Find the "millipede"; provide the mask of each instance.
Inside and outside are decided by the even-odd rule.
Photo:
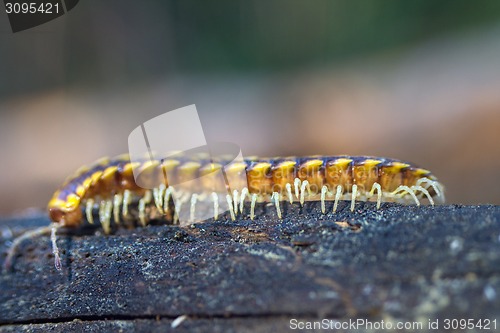
[[[177,156],[176,158],[132,160],[125,154],[112,159],[102,158],[89,167],[82,167],[57,190],[48,204],[48,211],[52,224],[25,233],[14,240],[4,263],[4,268],[9,269],[17,247],[25,240],[40,235],[50,234],[56,269],[61,270],[61,262],[57,245],[56,233],[58,228],[77,228],[85,223],[94,224],[94,212],[98,219],[105,234],[111,233],[111,221],[116,226],[134,223],[144,227],[153,219],[161,219],[167,224],[181,224],[178,218],[184,204],[188,202],[190,222],[196,221],[197,205],[201,202],[211,202],[213,220],[219,219],[221,204],[225,204],[233,221],[238,217],[255,219],[255,207],[257,203],[268,203],[275,207],[278,218],[283,218],[281,201],[297,202],[303,205],[305,201],[319,201],[322,213],[336,213],[340,200],[350,201],[350,210],[354,211],[356,201],[376,201],[376,208],[380,210],[381,202],[393,202],[419,205],[423,203],[433,205],[437,202],[444,203],[444,187],[430,171],[400,160],[368,156],[322,156],[275,158],[247,158],[237,161],[209,158],[203,155],[197,158]],[[218,185],[202,177],[216,170],[223,170],[226,179],[240,179],[240,181]],[[191,192],[178,193],[176,185],[188,179],[194,181]],[[134,173],[156,184],[151,188],[140,187]],[[133,204],[137,205],[138,215],[132,216],[129,206]],[[162,177],[168,171],[169,178]]]

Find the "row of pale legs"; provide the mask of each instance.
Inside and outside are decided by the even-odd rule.
[[[356,200],[361,201],[370,200],[376,196],[377,209],[379,209],[382,201],[413,202],[418,206],[422,198],[426,197],[430,204],[434,206],[434,200],[428,190],[432,187],[438,199],[444,203],[444,194],[441,185],[436,181],[425,178],[419,179],[414,186],[402,185],[392,192],[383,192],[379,183],[374,183],[370,192],[359,191],[357,185],[353,184],[350,193],[344,193],[344,188],[339,184],[332,193],[325,184],[319,194],[311,193],[310,185],[307,180],[303,181],[296,178],[293,184],[287,183],[285,187],[285,193],[273,192],[271,196],[271,202],[275,205],[278,217],[282,218],[280,202],[286,200],[292,204],[296,199],[302,206],[307,199],[315,198],[320,200],[322,213],[326,215],[326,200],[334,200],[332,212],[337,212],[339,200],[351,200],[350,211],[354,210]],[[140,223],[145,226],[148,221],[146,210],[147,206],[153,202],[160,214],[169,213],[171,199],[175,199],[173,210],[173,224],[178,221],[181,207],[189,202],[190,221],[195,223],[197,202],[213,201],[213,218],[217,219],[219,215],[220,199],[225,196],[231,219],[235,220],[238,214],[244,214],[244,205],[246,201],[250,200],[250,217],[253,221],[255,214],[255,207],[259,197],[256,193],[250,193],[246,187],[240,191],[234,190],[232,194],[219,194],[215,192],[207,193],[186,193],[178,192],[171,186],[160,185],[159,187],[145,193],[138,201],[138,215]],[[132,193],[127,190],[122,194],[116,194],[112,200],[102,200],[99,205],[99,219],[105,233],[110,233],[111,216],[115,223],[119,224],[121,217],[127,219],[129,215],[129,206],[132,200]],[[86,203],[86,216],[89,223],[94,223],[93,217],[94,201],[89,199]]]
[[[319,195],[322,213],[326,215],[326,201],[334,198],[332,213],[336,212],[339,200],[346,199],[351,201],[350,210],[354,210],[356,200],[369,200],[376,196],[378,210],[383,200],[402,202],[414,201],[416,205],[420,205],[420,199],[426,197],[431,205],[434,205],[434,201],[428,190],[432,187],[439,201],[444,203],[444,195],[442,185],[436,181],[425,178],[417,180],[416,185],[410,186],[402,185],[392,192],[383,192],[379,183],[374,183],[370,192],[358,191],[358,185],[352,185],[351,193],[345,193],[341,185],[337,186],[334,192],[329,191],[328,186],[323,186]],[[173,187],[160,186],[152,191],[146,191],[143,197],[138,202],[138,214],[140,223],[144,226],[148,223],[146,207],[153,201],[160,214],[165,214],[169,212],[171,199],[176,195],[176,199],[174,203],[174,224],[178,219],[181,208],[184,203],[190,202],[190,218],[194,222],[197,202],[208,198],[213,201],[213,216],[216,220],[219,215],[220,195],[214,192],[207,194],[176,193]],[[132,201],[133,195],[131,191],[126,190],[123,194],[116,194],[112,200],[102,200],[99,205],[99,220],[105,233],[110,233],[111,216],[116,224],[120,224],[120,217],[129,218],[129,206]],[[12,260],[17,248],[24,240],[50,233],[56,269],[61,271],[61,262],[57,243],[56,232],[62,223],[53,223],[49,226],[42,227],[26,233],[15,239],[10,247],[4,265],[4,270],[9,270]],[[280,201],[288,199],[291,204],[297,199],[302,206],[307,199],[316,194],[312,194],[308,180],[302,181],[296,177],[293,186],[289,183],[286,184],[285,193],[273,192],[271,196],[271,201],[275,206],[278,217],[282,219],[282,213],[280,205]],[[234,190],[232,194],[226,194],[226,201],[233,221],[239,213],[244,214],[244,204],[248,196],[250,202],[250,217],[253,221],[255,214],[255,208],[258,198],[257,194],[249,193],[248,188],[244,188],[240,191]],[[93,212],[95,201],[90,199],[85,204],[86,217],[89,223],[94,223]]]

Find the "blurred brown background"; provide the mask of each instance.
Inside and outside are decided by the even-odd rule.
[[[127,136],[138,125],[162,113],[196,103],[208,141],[230,141],[240,144],[245,155],[368,154],[409,160],[433,171],[446,186],[448,202],[470,204],[489,203],[500,204],[500,3],[496,1],[335,1],[140,1],[87,1],[81,2],[68,14],[36,28],[12,34],[5,12],[0,14],[0,215],[16,214],[29,207],[44,207],[54,190],[77,168],[102,156],[127,152]]]

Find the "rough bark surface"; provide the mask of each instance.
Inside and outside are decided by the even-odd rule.
[[[278,220],[272,206],[259,206],[257,220],[241,219],[230,221],[226,215],[219,221],[209,221],[189,227],[154,225],[130,230],[120,229],[105,237],[98,229],[88,228],[61,234],[57,242],[62,252],[63,268],[61,272],[55,270],[48,236],[23,242],[15,258],[12,270],[0,276],[0,332],[125,332],[140,331],[163,332],[171,330],[178,332],[232,331],[237,332],[286,332],[290,330],[290,320],[317,321],[326,318],[342,321],[358,318],[374,321],[418,321],[426,327],[429,320],[452,318],[497,319],[497,330],[500,325],[500,206],[456,206],[420,207],[385,204],[377,211],[372,203],[359,203],[353,213],[344,201],[338,213],[322,215],[318,203],[308,203],[303,207],[284,205],[284,220]],[[1,251],[5,252],[13,236],[37,226],[47,225],[49,221],[44,214],[1,220],[2,231]],[[174,320],[183,315],[187,316],[174,330],[171,326]]]

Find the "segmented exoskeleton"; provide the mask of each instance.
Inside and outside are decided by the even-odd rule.
[[[98,208],[99,220],[105,233],[111,232],[111,220],[117,225],[136,218],[129,213],[130,204],[137,204],[139,223],[145,227],[151,218],[163,218],[169,223],[176,223],[183,204],[188,202],[191,220],[195,221],[197,204],[202,201],[213,201],[213,218],[218,219],[220,202],[226,203],[232,220],[239,215],[255,219],[255,206],[257,202],[270,202],[275,206],[278,217],[282,218],[280,202],[285,200],[291,203],[297,201],[302,205],[307,201],[320,201],[322,213],[327,213],[327,201],[333,201],[330,211],[335,213],[340,200],[349,200],[351,212],[355,207],[355,201],[376,201],[378,210],[382,202],[389,201],[420,204],[424,202],[434,205],[435,201],[444,202],[443,187],[429,171],[395,159],[363,156],[323,156],[276,158],[250,158],[237,162],[228,162],[222,158],[192,157],[181,157],[161,160],[149,159],[131,162],[127,154],[113,159],[101,159],[90,167],[82,167],[55,192],[48,205],[49,214],[53,223],[49,226],[29,232],[15,240],[6,259],[6,266],[9,266],[16,247],[25,239],[50,232],[57,270],[61,268],[56,239],[56,230],[60,227],[76,228],[85,220],[94,224],[93,211]],[[202,177],[215,171],[223,170],[226,179],[237,179],[231,183],[216,184]],[[175,185],[188,179],[194,182],[191,191],[182,193],[172,202],[173,195],[177,194]],[[137,174],[156,185],[149,189],[138,186]],[[246,201],[250,203],[248,211],[244,209]]]

